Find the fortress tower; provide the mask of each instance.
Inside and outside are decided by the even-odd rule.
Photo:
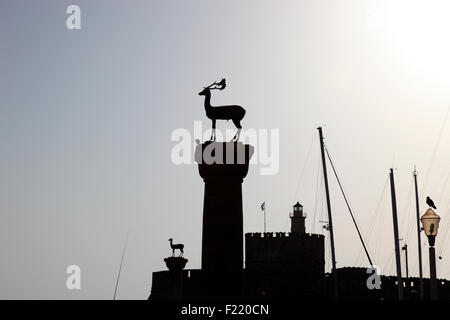
[[[314,298],[323,296],[324,292],[325,257],[324,235],[306,233],[305,226],[306,215],[301,204],[297,202],[293,207],[293,211],[290,215],[291,221],[291,232],[263,233],[249,233],[245,234],[246,272],[246,281],[245,296],[251,298],[290,296]]]

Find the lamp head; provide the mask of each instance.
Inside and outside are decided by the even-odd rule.
[[[430,208],[425,213],[420,219],[423,227],[423,229],[429,240],[429,242],[430,246],[434,246],[434,241],[437,234],[440,221],[441,218],[436,214],[434,210]]]

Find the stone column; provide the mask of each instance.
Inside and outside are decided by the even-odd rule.
[[[198,164],[199,172],[205,183],[203,215],[202,254],[202,271],[206,298],[237,298],[242,296],[243,254],[243,219],[242,196],[242,183],[248,171],[250,161],[254,147],[234,142],[223,143],[215,142],[206,142],[196,147],[196,160]]]

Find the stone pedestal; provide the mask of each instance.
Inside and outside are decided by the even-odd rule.
[[[153,273],[152,285],[152,290],[151,295],[148,299],[155,300],[183,300],[184,298],[185,288],[184,269],[188,261],[187,259],[179,256],[178,257],[172,256],[164,259],[164,260],[169,271],[162,271]]]
[[[207,142],[196,147],[196,160],[198,164],[199,172],[205,183],[204,196],[202,246],[202,270],[206,296],[214,299],[221,298],[240,298],[242,294],[243,256],[243,220],[242,197],[242,183],[248,171],[249,163],[254,150],[253,146],[232,142],[225,143],[213,142]]]
[[[184,269],[188,261],[188,260],[182,257],[168,257],[164,259],[164,260],[168,269],[171,271],[180,271]]]

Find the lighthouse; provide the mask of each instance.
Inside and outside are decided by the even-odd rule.
[[[290,215],[291,223],[291,233],[296,233],[303,234],[306,232],[305,229],[305,224],[306,214],[303,210],[303,206],[298,202],[293,206],[293,211]]]

